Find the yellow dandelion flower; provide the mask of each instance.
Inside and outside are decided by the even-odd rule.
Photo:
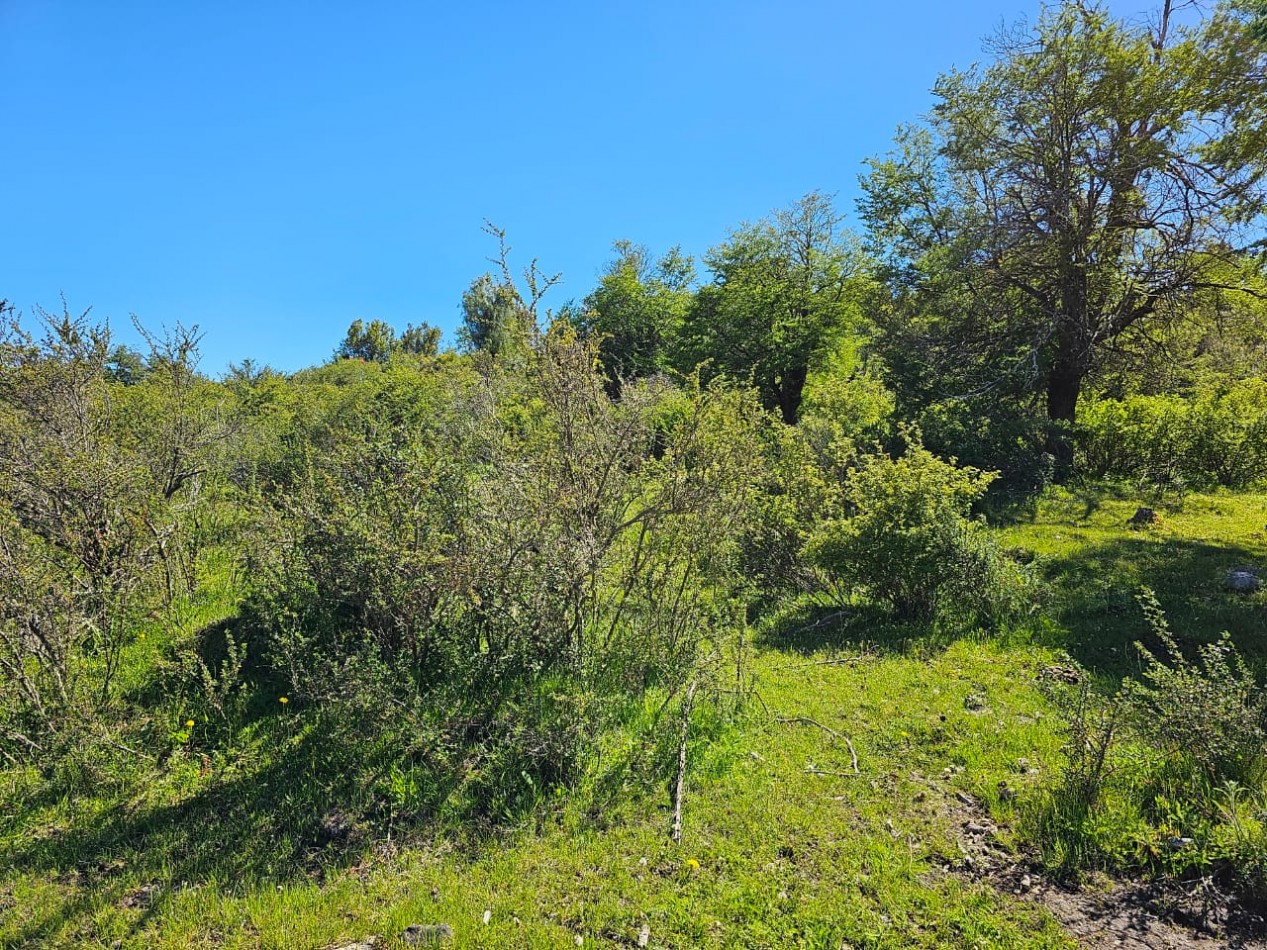
[[[279,703],[283,705],[288,704],[289,700],[287,696],[281,696],[278,700]]]
[[[689,859],[685,862],[687,867],[693,870],[697,870],[700,868],[700,864],[698,860],[691,858],[693,859]]]
[[[192,718],[185,723],[186,728],[191,728],[195,726],[195,722]]]

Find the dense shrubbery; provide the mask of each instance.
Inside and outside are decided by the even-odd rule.
[[[557,331],[531,356],[528,373],[423,372],[356,391],[313,426],[312,445],[263,493],[270,521],[251,612],[269,635],[265,648],[298,697],[345,715],[354,728],[400,735],[427,787],[476,797],[468,803],[497,813],[511,792],[551,787],[571,777],[605,713],[654,687],[671,695],[692,678],[707,678],[711,655],[726,650],[742,620],[735,544],[750,504],[758,460],[744,448],[754,438],[755,405],[735,391],[674,387],[655,379],[627,384],[617,402],[608,397],[591,348]],[[488,769],[510,776],[510,789],[487,781]]]
[[[108,332],[78,317],[45,315],[45,335],[36,339],[11,321],[0,340],[0,753],[12,761],[33,759],[49,767],[67,766],[109,743],[109,725],[123,716],[124,703],[119,682],[124,647],[136,637],[140,620],[156,605],[168,606],[196,585],[199,518],[209,498],[207,481],[227,426],[225,399],[195,373],[191,362],[196,340],[181,331],[153,346],[146,381],[129,388],[108,371],[112,353]]]
[[[884,454],[866,456],[847,477],[842,491],[847,516],[825,522],[808,543],[808,557],[845,593],[861,592],[892,607],[899,617],[924,619],[955,612],[990,622],[1017,615],[1027,604],[1029,583],[1019,567],[1006,558],[988,535],[983,524],[970,518],[971,505],[984,495],[995,475],[939,459],[924,448],[917,429],[903,431],[905,454],[895,458]]]
[[[1099,696],[1086,680],[1073,687],[1052,688],[1067,728],[1064,769],[1059,783],[1037,801],[1028,818],[1051,863],[1072,870],[1084,865],[1158,867],[1177,873],[1221,874],[1261,893],[1267,892],[1267,792],[1263,789],[1267,771],[1267,689],[1248,668],[1227,637],[1197,647],[1195,660],[1188,657],[1170,630],[1155,596],[1146,589],[1139,598],[1159,648],[1157,653],[1138,644],[1143,666],[1140,680],[1127,680],[1114,696]]]
[[[1267,481],[1267,382],[1257,379],[1203,389],[1190,397],[1175,395],[1131,396],[1121,400],[1088,400],[1081,414],[1078,441],[1082,471],[1088,475],[1145,481],[1166,486],[1247,488]]]
[[[132,353],[84,319],[42,314],[46,333],[37,340],[10,318],[0,339],[0,757],[72,788],[107,777],[152,776],[194,760],[230,768],[245,741],[290,759],[307,781],[291,816],[346,810],[367,824],[439,817],[514,820],[575,782],[606,742],[624,748],[618,771],[662,779],[688,683],[710,722],[725,718],[723,697],[747,695],[744,632],[788,607],[878,606],[906,632],[1008,629],[1036,610],[1035,575],[1005,555],[975,512],[993,484],[1030,494],[1063,474],[1043,448],[1052,426],[1025,413],[1018,393],[985,410],[978,399],[913,401],[846,323],[855,319],[859,276],[822,252],[815,229],[793,281],[783,269],[791,249],[760,230],[735,243],[727,267],[744,270],[749,240],[761,251],[759,271],[732,282],[719,270],[710,293],[720,312],[801,321],[792,348],[770,347],[763,375],[740,373],[746,339],[727,330],[728,366],[691,365],[671,343],[684,320],[701,330],[702,310],[656,314],[665,299],[686,307],[694,293],[685,283],[661,286],[633,265],[612,273],[584,320],[569,312],[542,331],[536,305],[552,281],[530,267],[528,292],[518,292],[502,255],[500,277],[478,280],[465,299],[467,352],[440,351],[426,327],[398,339],[384,323],[355,324],[332,362],[287,376],[244,362],[216,383],[197,373],[197,336],[180,329]],[[1189,665],[1159,627],[1168,666],[1145,654],[1146,677],[1106,706],[1086,691],[1073,706],[1068,778],[1037,825],[1065,861],[1156,850],[1161,828],[1189,828],[1212,852],[1158,852],[1165,867],[1198,867],[1216,852],[1261,877],[1262,691],[1222,643]],[[1079,435],[1084,472],[1172,486],[1255,484],[1267,469],[1267,385],[1247,380],[1194,395],[1090,400]],[[835,227],[822,198],[810,196],[803,224]],[[642,322],[633,338],[609,338],[628,310]]]

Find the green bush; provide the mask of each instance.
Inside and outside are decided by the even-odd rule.
[[[415,786],[432,790],[451,806],[498,819],[571,778],[606,716],[651,688],[677,691],[689,678],[706,677],[715,654],[729,645],[743,610],[737,551],[761,461],[749,451],[759,413],[750,395],[734,390],[672,387],[665,379],[629,381],[617,401],[609,398],[592,349],[561,328],[548,335],[513,373],[489,362],[484,372],[419,373],[397,382],[393,370],[345,389],[260,493],[261,532],[252,572],[257,581],[248,608],[265,636],[252,654],[268,657],[298,699],[338,713],[353,741],[355,732],[390,737]]]
[[[146,614],[192,592],[197,578],[198,541],[193,526],[205,512],[206,486],[215,480],[220,467],[216,452],[222,429],[214,424],[221,403],[195,377],[197,335],[179,329],[165,340],[154,340],[144,379],[122,383],[111,366],[114,355],[108,328],[68,314],[39,314],[45,327],[39,337],[24,330],[14,315],[0,312],[0,758],[60,769],[96,758],[89,746],[119,748],[114,735],[137,719],[120,683],[125,653]]]
[[[1029,497],[1055,481],[1058,475],[1055,458],[1044,450],[1051,424],[1031,407],[1000,398],[977,398],[934,403],[921,408],[911,417],[920,429],[924,443],[933,453],[945,457],[954,456],[961,464],[999,473],[997,480],[991,483],[989,494],[994,497]]]
[[[1226,633],[1217,642],[1199,645],[1196,663],[1184,656],[1152,591],[1145,589],[1139,597],[1153,635],[1161,642],[1166,662],[1141,644],[1136,644],[1145,663],[1141,681],[1129,681],[1127,694],[1136,713],[1138,731],[1152,746],[1172,759],[1190,781],[1215,787],[1230,782],[1260,784],[1267,759],[1264,743],[1267,739],[1267,694],[1237,652]]]
[[[1267,380],[1245,380],[1199,391],[1190,396],[1169,395],[1155,396],[1134,395],[1121,400],[1088,400],[1081,409],[1077,440],[1081,468],[1085,473],[1103,477],[1139,480],[1163,486],[1249,488],[1267,482]]]
[[[1219,875],[1261,895],[1267,887],[1267,797],[1264,741],[1267,737],[1267,692],[1243,661],[1227,637],[1197,647],[1195,660],[1185,656],[1151,591],[1144,590],[1139,597],[1153,636],[1162,644],[1159,654],[1139,645],[1143,666],[1141,680],[1128,680],[1112,695],[1097,694],[1085,673],[1074,688],[1052,687],[1066,731],[1065,760],[1057,782],[1032,802],[1025,821],[1043,848],[1047,862],[1071,870],[1089,866],[1135,869],[1147,868],[1174,875]]]
[[[907,445],[902,457],[879,454],[866,457],[846,478],[843,495],[848,516],[825,522],[808,542],[807,555],[844,593],[862,593],[891,607],[898,617],[924,619],[956,613],[996,622],[1023,609],[1029,586],[1019,566],[1005,557],[988,535],[983,524],[970,518],[971,505],[983,496],[996,475],[937,458],[923,446],[918,430],[908,429],[903,432]]]

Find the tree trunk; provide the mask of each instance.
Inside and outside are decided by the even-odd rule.
[[[798,421],[799,411],[808,374],[808,366],[800,366],[788,370],[782,374],[777,389],[778,405],[783,422],[788,425],[794,425]]]
[[[1047,412],[1049,423],[1046,449],[1055,459],[1058,477],[1061,481],[1071,472],[1074,460],[1074,449],[1072,441],[1072,427],[1076,419],[1076,411],[1085,372],[1075,361],[1060,359],[1052,369],[1047,378]]]

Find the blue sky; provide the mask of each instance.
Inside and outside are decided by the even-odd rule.
[[[214,374],[246,356],[288,371],[326,360],[353,318],[381,318],[399,327],[424,320],[453,332],[462,289],[486,268],[493,244],[480,230],[485,217],[506,229],[520,267],[533,256],[565,278],[548,303],[586,294],[618,237],[699,254],[732,228],[815,189],[838,193],[842,209],[852,210],[862,158],[885,151],[895,126],[926,111],[938,72],[980,59],[980,37],[1038,7],[1022,0],[782,2],[504,3],[218,1],[214,3],[0,0],[0,294],[29,314],[34,305],[92,309],[131,341],[130,314],[152,328],[181,321],[205,330],[203,368]],[[1121,2],[1118,12],[1146,9],[1146,4]]]

